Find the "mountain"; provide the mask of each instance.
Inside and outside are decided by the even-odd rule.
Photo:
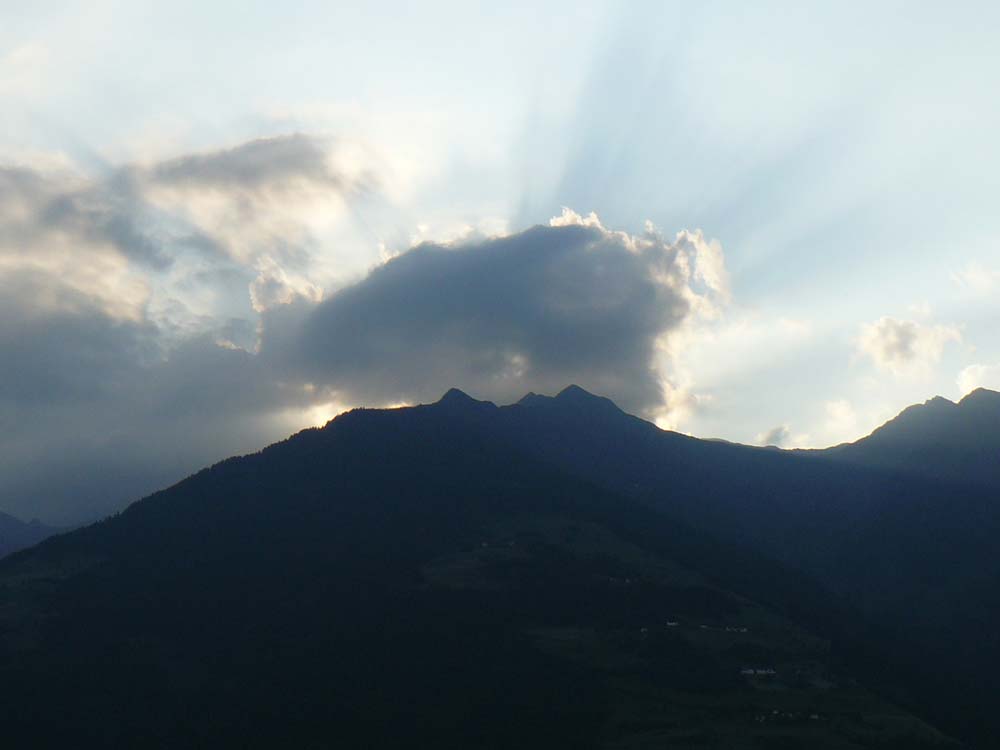
[[[571,748],[956,747],[955,743],[891,699],[869,636],[851,604],[753,542],[710,531],[695,512],[669,512],[670,497],[683,511],[688,493],[701,491],[681,470],[703,449],[713,452],[690,465],[697,472],[711,459],[753,462],[772,453],[694,441],[625,415],[610,402],[572,387],[553,400],[539,395],[502,409],[451,390],[438,404],[391,410],[356,410],[253,455],[223,461],[92,526],[56,537],[0,561],[0,722],[6,739],[22,746]],[[637,471],[655,453],[679,483],[660,496],[655,473]],[[827,470],[829,463],[782,456],[791,465]],[[772,466],[747,473],[748,487]]]
[[[25,522],[7,514],[0,513],[0,558],[19,550],[31,546],[60,531],[58,528],[47,526],[35,519],[30,522]]]
[[[968,394],[957,404],[940,397],[912,406],[865,438],[854,443],[835,447],[822,452],[828,458],[860,465],[888,468],[938,479],[982,485],[1000,491],[1000,393],[981,388]]]
[[[657,429],[654,425],[609,407],[607,401],[574,388],[554,398],[539,397],[501,410],[504,435],[527,451],[567,472],[634,499],[729,543],[744,545],[811,576],[844,599],[875,629],[864,638],[882,662],[891,661],[895,674],[907,674],[908,690],[897,696],[953,732],[992,748],[1000,735],[993,699],[1000,694],[1000,639],[995,628],[1000,621],[1000,510],[996,490],[985,484],[951,480],[922,471],[833,461],[827,453],[779,451],[697,439]],[[982,444],[997,444],[1000,422],[989,411],[972,408],[983,399],[992,404],[995,394],[981,393],[957,406],[970,422],[956,421],[955,431],[978,435]],[[968,683],[980,685],[973,693],[963,688]]]

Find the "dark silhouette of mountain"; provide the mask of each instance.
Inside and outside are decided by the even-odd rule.
[[[981,388],[968,394],[957,404],[938,396],[923,404],[909,407],[895,418],[857,442],[828,449],[822,452],[829,458],[861,465],[882,467],[949,481],[978,484],[1000,490],[1000,393]]]
[[[888,660],[897,674],[909,674],[907,691],[894,694],[950,730],[992,748],[1000,737],[1000,725],[994,709],[1000,690],[1000,555],[1000,508],[996,490],[986,483],[950,481],[945,472],[906,471],[898,464],[887,467],[832,461],[827,453],[778,451],[697,439],[659,430],[653,425],[609,407],[605,399],[588,395],[574,388],[554,398],[537,397],[501,410],[508,439],[568,472],[635,499],[729,543],[745,545],[812,576],[849,602],[875,629],[863,638],[880,654],[871,663]],[[974,435],[985,445],[998,445],[1000,424],[992,410],[997,394],[983,391],[952,407],[962,418],[949,420],[951,432],[967,436],[968,453],[948,455],[978,456]],[[934,417],[918,421],[928,434],[939,420]],[[970,694],[963,686],[973,683],[981,688]],[[909,430],[893,427],[892,433],[904,435]],[[933,401],[930,410],[949,409]],[[966,465],[978,465],[974,459],[962,458]]]
[[[771,516],[785,540],[789,529],[810,530],[805,510],[777,524],[795,503],[782,501],[767,512],[768,492],[810,488],[810,477],[827,478],[831,463],[700,441],[659,430],[576,387],[551,398],[531,395],[512,407],[497,407],[452,390],[438,404],[393,410],[356,410],[253,455],[224,461],[95,525],[47,540],[0,562],[0,725],[7,740],[30,747],[370,747],[553,748],[738,747],[907,748],[954,746],[946,737],[881,695],[905,685],[851,604],[810,577],[817,560],[797,544],[798,570],[762,542],[767,526],[748,522],[755,512]],[[730,485],[702,476],[713,461],[717,472],[743,471]],[[705,493],[731,487],[742,491],[736,500],[712,500]],[[717,535],[710,522],[725,510],[745,519],[724,524]],[[805,467],[784,486],[770,474],[792,467]],[[797,500],[809,508],[834,496]]]
[[[0,558],[19,550],[34,545],[55,533],[59,533],[60,529],[43,524],[36,519],[26,522],[4,513],[0,513]]]

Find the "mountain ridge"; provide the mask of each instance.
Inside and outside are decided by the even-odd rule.
[[[818,657],[824,680],[851,692],[849,676],[878,690],[854,696],[870,710],[894,712],[896,703],[985,748],[1000,732],[990,706],[1000,655],[981,626],[1000,611],[1000,562],[994,550],[1000,519],[991,497],[971,488],[881,467],[850,464],[826,456],[705,441],[665,430],[620,410],[611,401],[574,387],[552,397],[529,394],[514,404],[499,407],[452,388],[436,403],[390,410],[356,409],[248,456],[229,458],[82,530],[53,538],[0,563],[0,698],[8,725],[26,730],[44,720],[31,696],[45,694],[65,711],[66,738],[106,733],[122,742],[155,720],[141,702],[129,722],[111,730],[96,719],[131,697],[111,687],[60,692],[52,681],[67,669],[82,686],[97,665],[122,664],[114,684],[141,686],[133,698],[163,707],[182,723],[163,729],[162,745],[219,740],[238,715],[221,693],[211,692],[223,722],[191,719],[199,679],[216,686],[239,675],[243,697],[267,715],[268,683],[299,679],[273,718],[259,725],[261,744],[280,736],[291,700],[306,706],[293,732],[366,732],[356,717],[406,698],[442,721],[467,694],[481,702],[473,713],[514,745],[552,747],[571,734],[578,746],[614,740],[616,747],[644,746],[622,711],[654,720],[660,741],[680,742],[659,709],[627,707],[601,654],[648,667],[624,674],[651,705],[687,705],[701,689],[716,691],[739,719],[704,737],[727,748],[753,717],[735,705],[773,705],[754,681],[735,677],[748,661],[778,660],[785,691],[833,710],[829,695],[788,678]],[[560,702],[550,720],[532,714],[537,695],[524,705],[509,702],[527,688],[505,671],[504,662],[518,663],[555,694],[577,683],[589,696],[579,704]],[[741,640],[734,594],[775,627],[762,650]],[[291,634],[329,659],[352,664],[326,693]],[[458,746],[476,746],[470,734],[445,735],[410,718],[398,723],[432,743],[449,735]],[[474,663],[507,691],[501,700],[456,665]],[[371,679],[372,669],[398,673],[401,687],[373,682],[352,698],[348,687]],[[679,610],[686,620],[729,636],[667,630]],[[317,697],[361,711],[325,719]],[[439,705],[429,701],[427,675],[435,675],[448,697]],[[947,741],[919,722],[908,725],[931,747]],[[829,644],[822,656],[794,645],[818,637]],[[840,735],[820,732],[811,742],[846,748]],[[506,645],[487,658],[475,633]],[[969,679],[983,685],[982,697],[957,697]],[[512,626],[489,614],[500,600],[514,619]],[[654,699],[665,679],[685,696]],[[875,746],[921,746],[890,734]],[[679,726],[706,730],[693,713],[683,713]],[[162,684],[138,677],[140,667],[165,676]],[[512,715],[535,733],[510,733]],[[414,654],[431,649],[439,663],[422,663]],[[402,739],[383,727],[382,747]],[[642,645],[642,632],[655,634],[656,650]],[[670,671],[695,654],[690,671]],[[351,642],[361,661],[338,649]],[[858,733],[850,712],[836,714]],[[340,634],[322,647],[320,633]],[[762,738],[779,727],[757,726]],[[929,667],[922,655],[940,655]]]
[[[37,519],[26,522],[6,513],[0,512],[0,559],[21,549],[30,547],[42,541],[50,536],[61,532],[65,529],[44,524]]]
[[[271,746],[279,739],[316,745],[316,738],[381,747],[427,744],[439,747],[644,747],[650,742],[721,748],[793,735],[831,748],[953,745],[925,723],[856,683],[845,660],[861,630],[841,604],[811,578],[747,546],[725,541],[639,501],[564,471],[516,433],[546,421],[571,442],[619,426],[624,437],[659,434],[654,426],[609,407],[607,401],[575,390],[531,406],[496,407],[454,391],[434,404],[391,410],[354,410],[251,455],[221,461],[99,523],[0,560],[0,711],[8,734],[29,733],[37,747],[69,740],[152,746],[198,745]],[[893,719],[885,728],[867,726],[847,704]],[[234,732],[250,711],[252,733]],[[696,446],[694,439],[664,433],[668,440]],[[807,709],[825,720],[810,726]]]
[[[965,627],[970,631],[952,655],[956,672],[950,678],[938,673],[933,679],[960,685],[967,669],[999,691],[1000,648],[988,652],[974,645],[994,643],[978,624],[1000,615],[1000,598],[987,593],[1000,584],[1000,563],[992,541],[1000,535],[1000,514],[991,485],[947,472],[928,473],[931,459],[924,456],[918,466],[872,461],[820,451],[782,451],[701,440],[664,430],[631,415],[553,409],[554,400],[531,400],[547,408],[499,407],[504,435],[564,470],[637,499],[729,541],[754,545],[783,562],[804,570],[851,600],[871,617],[899,633],[882,644],[905,663],[908,652],[933,649]],[[987,454],[985,463],[976,464],[980,437],[1000,436],[1000,419],[969,409],[980,398],[997,399],[988,391],[967,402],[961,411],[985,422],[971,433],[972,454],[960,443],[948,456],[985,467],[999,465]],[[984,704],[978,714],[961,720],[970,726],[983,720]],[[939,696],[925,698],[932,711]]]
[[[1000,490],[1000,435],[996,428],[1000,421],[1000,393],[980,387],[968,394],[956,403],[938,396],[921,404],[910,406],[867,436],[854,442],[811,452],[831,459],[861,465],[896,470],[928,478],[973,484]]]

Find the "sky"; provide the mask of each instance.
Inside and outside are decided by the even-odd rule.
[[[0,511],[62,525],[89,521],[228,455],[252,451],[349,408],[433,402],[452,385],[499,404],[577,383],[670,430],[746,443],[821,447],[859,438],[906,407],[938,395],[955,400],[977,387],[1000,388],[1000,108],[1000,11],[995,3],[641,3],[373,3],[0,2]]]

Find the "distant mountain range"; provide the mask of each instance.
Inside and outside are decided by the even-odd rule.
[[[7,514],[0,512],[0,558],[19,550],[33,545],[62,530],[61,529],[43,524],[37,520],[25,522]]]
[[[0,561],[0,725],[8,738],[30,738],[32,746],[392,747],[843,748],[996,747],[1000,741],[1000,570],[997,447],[1000,443],[1000,394],[979,390],[956,404],[938,399],[910,409],[860,442],[823,451],[781,451],[689,438],[624,413],[612,402],[572,385],[554,398],[533,394],[502,408],[451,389],[437,404],[389,410],[358,409],[252,455],[224,461],[93,526],[58,536]]]

